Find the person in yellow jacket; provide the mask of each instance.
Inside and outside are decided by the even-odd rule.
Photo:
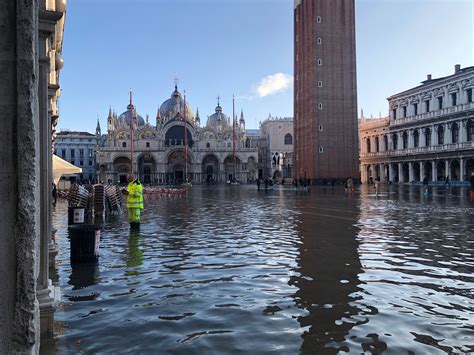
[[[134,178],[134,175],[127,175],[128,186],[124,193],[128,196],[127,201],[128,216],[131,227],[138,227],[140,224],[140,219],[141,211],[143,208],[143,187],[139,180]]]

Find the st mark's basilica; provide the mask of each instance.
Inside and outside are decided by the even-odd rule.
[[[170,98],[160,104],[156,117],[156,125],[151,124],[147,115],[146,120],[138,114],[135,107],[128,105],[127,110],[118,116],[110,108],[107,120],[107,133],[102,135],[99,121],[96,129],[97,145],[97,160],[99,179],[106,183],[114,183],[125,182],[127,173],[134,173],[144,184],[176,184],[184,181],[185,176],[195,183],[217,183],[229,181],[252,182],[258,177],[258,149],[259,139],[258,134],[246,132],[244,115],[242,111],[239,119],[233,119],[224,113],[218,98],[214,114],[207,117],[205,125],[201,127],[201,120],[198,109],[194,115],[189,101],[185,101],[176,84]],[[132,130],[129,128],[132,115]],[[133,133],[133,139],[129,136]],[[133,148],[129,145],[133,142]]]

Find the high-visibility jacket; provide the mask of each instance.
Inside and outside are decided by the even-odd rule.
[[[143,209],[143,189],[142,185],[138,179],[135,179],[135,180],[128,184],[127,191],[128,191],[127,208],[138,208]]]

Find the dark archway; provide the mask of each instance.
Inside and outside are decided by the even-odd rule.
[[[422,180],[421,175],[420,163],[418,162],[413,162],[413,180],[416,181],[420,181]]]
[[[461,177],[460,174],[460,165],[459,160],[455,159],[456,160],[452,160],[450,164],[450,172],[451,180],[455,181],[459,181]]]
[[[151,154],[144,154],[138,158],[138,164],[139,178],[143,183],[148,184],[152,183],[156,183],[159,181],[155,181],[155,178],[156,164],[155,160]]]
[[[467,160],[465,164],[466,164],[465,168],[466,174],[466,179],[469,180],[472,175],[473,173],[474,175],[474,159],[471,159]]]
[[[226,181],[234,181],[234,179],[238,179],[241,169],[241,162],[240,160],[236,155],[234,163],[234,156],[230,155],[224,161],[224,165],[225,177]]]
[[[407,163],[403,163],[402,167],[403,181],[404,182],[410,182],[409,179],[409,164]]]
[[[218,159],[215,155],[211,154],[205,156],[202,161],[202,173],[206,183],[211,184],[217,182],[218,182],[219,168],[219,164]]]
[[[436,163],[437,171],[437,180],[440,181],[441,181],[445,180],[446,176],[445,162],[443,161],[439,161]]]
[[[424,135],[425,133],[425,146],[427,147],[431,146],[431,137],[432,133],[430,128],[425,128]]]
[[[457,123],[453,123],[451,127],[451,142],[454,143],[458,143],[459,141],[459,127]]]
[[[426,175],[430,181],[433,181],[432,170],[432,163],[430,162],[425,162],[424,165],[423,179]]]
[[[113,162],[114,171],[116,175],[116,181],[122,184],[124,184],[127,182],[126,178],[127,174],[131,174],[132,173],[131,162],[129,158],[125,157],[117,157]]]
[[[438,145],[441,145],[445,143],[444,140],[444,129],[443,125],[438,125],[437,135],[438,137]]]
[[[414,147],[417,148],[419,147],[419,130],[417,129],[415,129],[413,133],[413,139]]]

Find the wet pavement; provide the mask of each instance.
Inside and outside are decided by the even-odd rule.
[[[55,343],[43,347],[42,353],[201,353],[301,353],[372,352],[432,354],[474,352],[473,322],[474,296],[474,204],[463,189],[435,189],[425,198],[418,187],[393,187],[377,196],[368,188],[348,196],[340,189],[313,188],[310,193],[289,188],[259,191],[253,186],[220,186],[209,188],[193,186],[184,198],[146,197],[140,233],[130,231],[125,214],[107,219],[102,230],[99,263],[70,265],[67,232],[67,203],[60,200],[53,213],[60,251],[52,278],[61,287],[62,301],[55,314]]]

